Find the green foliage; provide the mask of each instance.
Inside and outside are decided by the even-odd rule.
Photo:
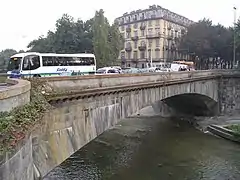
[[[93,42],[94,52],[98,61],[97,64],[99,66],[103,66],[107,65],[107,61],[109,61],[110,45],[109,47],[108,40],[108,33],[110,25],[109,24],[106,18],[105,18],[103,10],[101,8],[101,10],[96,12],[95,15],[92,28],[93,30]]]
[[[240,135],[240,125],[234,124],[235,125],[230,125],[226,127],[226,128],[231,130]]]
[[[110,49],[110,56],[109,58],[113,63],[114,66],[114,63],[117,59],[119,55],[119,52],[122,48],[123,50],[124,44],[124,40],[118,29],[118,25],[114,24],[109,28],[109,30],[108,43],[111,48]]]
[[[43,86],[42,83],[34,79],[32,82],[31,99],[30,103],[27,104],[23,106],[15,108],[12,111],[8,112],[1,112],[0,115],[0,155],[7,150],[11,150],[12,147],[16,146],[16,144],[28,134],[28,132],[32,130],[32,128],[36,123],[42,116],[45,111],[50,108],[50,106],[47,102],[44,97],[41,93],[41,90]]]
[[[240,53],[240,18],[236,24],[236,31],[235,29],[236,33],[236,40],[237,52]]]
[[[8,63],[10,56],[11,56],[17,53],[17,51],[13,49],[6,49],[0,52],[0,72],[2,71],[6,71]]]
[[[49,31],[46,37],[41,36],[37,39],[30,42],[28,46],[30,49],[30,51],[41,52],[67,53],[78,53],[85,52],[94,53],[96,56],[98,66],[103,66],[113,64],[117,58],[120,50],[123,43],[118,27],[114,24],[111,26],[108,21],[104,14],[104,10],[100,10],[96,12],[94,17],[86,21],[85,22],[79,19],[76,22],[70,15],[64,14],[61,18],[56,21],[56,32]]]
[[[219,24],[214,26],[209,19],[204,19],[194,24],[188,28],[188,32],[181,38],[179,45],[179,49],[185,50],[189,53],[199,57],[200,61],[200,65],[202,68],[209,69],[209,58],[219,58],[224,62],[232,66],[233,52],[233,32],[234,34],[233,28],[227,28]],[[240,20],[238,22],[236,30],[237,38],[237,42],[238,47],[237,49],[237,53],[240,53]]]

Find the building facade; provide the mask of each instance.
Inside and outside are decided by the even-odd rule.
[[[188,26],[195,22],[159,6],[153,5],[148,7],[150,8],[143,10],[139,10],[124,14],[120,17],[114,21],[119,24],[119,29],[123,36],[125,41],[124,45],[124,49],[121,50],[119,57],[119,63],[124,67],[135,67],[144,68],[147,64],[159,62],[170,62],[176,59],[187,59],[187,50],[180,50],[177,48],[177,44],[182,35],[186,33]]]

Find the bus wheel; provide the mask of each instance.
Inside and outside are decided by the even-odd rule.
[[[42,77],[38,74],[34,74],[36,75],[33,75],[33,77]]]

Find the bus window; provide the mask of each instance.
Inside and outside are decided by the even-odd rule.
[[[22,69],[23,70],[34,70],[40,67],[40,60],[39,56],[33,55],[28,55],[30,56],[25,56],[23,60]]]
[[[56,57],[50,57],[44,56],[42,57],[43,65],[44,66],[54,66],[55,65],[55,61],[54,58]]]
[[[7,70],[9,71],[16,70],[20,70],[18,69],[22,66],[20,66],[22,58],[23,57],[13,57],[15,58],[11,58],[8,64],[8,66]]]

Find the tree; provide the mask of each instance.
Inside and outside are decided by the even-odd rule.
[[[199,68],[203,69],[207,69],[216,67],[219,62],[219,58],[221,59],[221,63],[226,63],[229,67],[232,66],[232,54],[231,52],[233,47],[232,44],[232,32],[231,28],[226,28],[219,24],[214,26],[209,19],[204,19],[189,27],[187,33],[180,39],[179,49],[187,49],[189,53],[195,54],[199,59],[196,63]]]
[[[0,52],[0,71],[5,71],[7,68],[8,62],[10,57],[15,54],[17,53],[17,51],[13,49],[6,49]]]
[[[240,54],[240,18],[236,24],[236,31],[235,29],[236,37],[236,50],[237,54]]]
[[[97,10],[94,17],[84,22],[80,19],[74,21],[73,17],[69,16],[68,14],[64,14],[61,18],[56,21],[56,32],[49,31],[46,37],[41,36],[37,39],[30,42],[28,46],[30,51],[43,52],[68,53],[79,53],[83,52],[94,53],[96,57],[97,61],[97,66],[104,66],[113,64],[116,60],[123,45],[123,40],[116,24],[110,25],[107,19],[104,15],[104,11],[102,9],[98,11]]]
[[[31,41],[27,47],[30,48],[30,51],[37,52],[55,52],[53,51],[49,51],[50,49],[52,50],[52,48],[49,48],[53,46],[52,45],[49,40],[51,39],[48,37],[46,38],[42,36],[41,35],[38,39]]]
[[[98,11],[97,10],[94,17],[92,29],[93,31],[93,44],[94,52],[96,56],[97,62],[97,66],[99,67],[107,65],[110,57],[110,46],[108,43],[108,34],[110,25],[104,15],[104,11],[102,9]]]
[[[30,51],[44,52],[65,53],[79,53],[84,52],[85,48],[84,47],[86,41],[84,41],[85,36],[84,33],[84,22],[80,20],[76,21],[75,23],[73,17],[70,16],[66,14],[64,14],[61,18],[56,21],[56,30],[55,32],[49,31],[46,37],[40,36],[37,40],[33,40],[33,41],[29,43],[28,48],[30,48]],[[88,48],[91,47],[88,42],[87,44]]]
[[[119,55],[120,50],[123,49],[124,44],[124,40],[122,36],[119,31],[118,26],[117,24],[113,24],[109,29],[108,38],[108,40],[110,48],[110,55],[109,57],[113,64],[115,63]]]

